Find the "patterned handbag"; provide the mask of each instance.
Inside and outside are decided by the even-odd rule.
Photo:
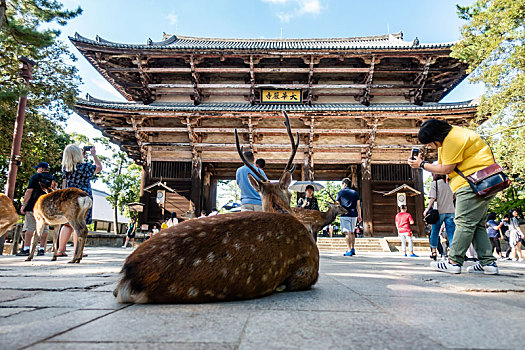
[[[454,170],[457,173],[467,181],[477,197],[482,198],[494,195],[510,186],[511,181],[504,172],[502,167],[497,164],[491,148],[487,141],[484,139],[491,152],[494,162],[495,163],[466,177],[456,166]]]

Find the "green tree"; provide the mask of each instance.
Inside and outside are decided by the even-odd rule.
[[[28,100],[21,152],[22,165],[18,171],[14,198],[21,198],[30,176],[35,172],[31,167],[40,161],[50,162],[52,172],[60,174],[60,168],[62,149],[72,141],[57,122],[66,120],[71,111],[70,107],[74,104],[80,82],[76,68],[70,63],[76,59],[67,49],[65,45],[56,39],[60,32],[55,29],[42,29],[42,25],[48,26],[54,24],[63,25],[70,19],[81,13],[80,9],[73,11],[62,10],[62,6],[58,1],[38,0],[0,0],[0,133],[5,136],[0,139],[0,185],[4,186],[8,168],[14,124],[16,117],[19,96],[27,94]],[[33,78],[28,88],[19,77],[19,63],[17,58],[22,55],[32,58],[38,63],[33,69]]]
[[[237,185],[235,180],[218,180],[218,205],[221,206],[231,202],[240,204],[241,197],[241,193],[240,189]],[[222,209],[218,207],[217,209]]]
[[[114,210],[114,232],[119,235],[118,226],[118,212],[123,212],[127,217],[131,217],[127,204],[133,202],[139,202],[141,167],[136,164],[131,160],[127,156],[124,152],[119,151],[114,145],[110,144],[108,138],[97,138],[93,141],[104,144],[108,150],[112,151],[112,156],[108,157],[100,157],[100,161],[104,163],[104,167],[101,173],[102,180],[108,187],[110,194],[106,198]]]
[[[525,136],[525,0],[479,0],[470,6],[457,6],[459,17],[468,22],[461,28],[461,40],[453,46],[451,55],[468,64],[471,82],[484,83],[487,92],[481,98],[478,110],[478,123],[488,119],[488,123],[481,128],[483,134],[488,137],[498,162],[507,168],[513,182],[512,188],[498,195],[493,210],[504,211],[510,206],[521,207],[522,212],[525,208],[525,153],[523,149]]]

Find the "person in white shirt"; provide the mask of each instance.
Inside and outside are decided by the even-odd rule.
[[[166,221],[168,227],[171,227],[179,223],[176,213],[177,212],[172,212],[171,214],[171,218]]]

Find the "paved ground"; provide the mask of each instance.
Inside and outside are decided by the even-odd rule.
[[[228,349],[232,348],[249,349],[293,348],[310,349],[354,348],[367,349],[514,348],[524,348],[522,333],[525,325],[525,263],[500,262],[501,276],[450,275],[431,271],[427,266],[428,258],[405,258],[393,253],[365,253],[349,258],[333,253],[322,253],[320,280],[311,291],[279,294],[256,300],[215,304],[181,305],[118,305],[112,293],[122,261],[130,251],[112,248],[87,248],[88,257],[79,265],[67,264],[65,260],[50,262],[50,257],[36,257],[34,262],[27,263],[20,257],[0,256],[0,348],[74,349],[147,349]]]

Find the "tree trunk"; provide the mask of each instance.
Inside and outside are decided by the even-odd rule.
[[[0,0],[0,31],[2,28],[4,19],[6,11],[6,0]]]
[[[119,233],[118,216],[118,205],[117,201],[115,204],[114,211],[114,233],[118,235]]]

